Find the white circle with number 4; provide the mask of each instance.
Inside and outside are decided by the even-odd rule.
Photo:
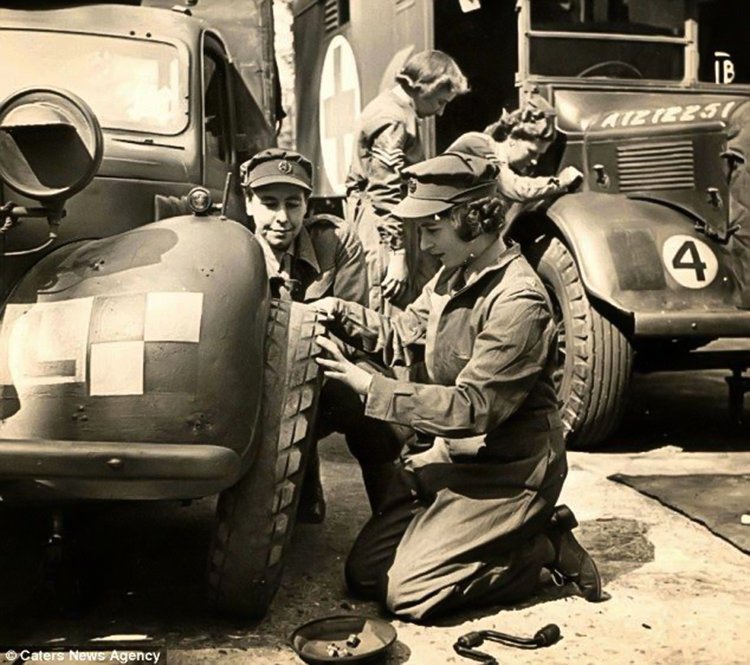
[[[664,243],[662,249],[662,259],[669,273],[681,286],[692,289],[700,289],[709,286],[716,277],[718,270],[718,261],[712,249],[704,242],[694,237],[686,235],[676,235],[668,238]]]

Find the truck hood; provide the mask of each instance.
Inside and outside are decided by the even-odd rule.
[[[681,210],[711,238],[724,242],[741,228],[746,228],[750,212],[750,187],[747,158],[750,151],[750,93],[743,90],[723,92],[715,89],[698,91],[661,92],[566,89],[555,91],[559,126],[584,145],[582,169],[591,175],[589,185],[592,191],[625,194],[629,197],[657,202]]]
[[[588,89],[564,89],[555,91],[555,103],[558,114],[558,126],[563,132],[593,134],[621,129],[625,134],[638,132],[648,128],[664,127],[669,125],[702,124],[723,122],[729,125],[745,102],[750,101],[750,91],[739,91],[708,89],[694,89],[676,92],[668,92],[645,90],[628,91],[618,90],[593,90]]]

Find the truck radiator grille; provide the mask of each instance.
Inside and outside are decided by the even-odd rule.
[[[620,191],[693,189],[695,185],[694,176],[694,150],[691,140],[684,140],[621,146],[617,148],[617,157]]]

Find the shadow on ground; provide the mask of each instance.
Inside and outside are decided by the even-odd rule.
[[[79,507],[66,513],[66,547],[61,550],[47,548],[49,516],[44,510],[12,509],[0,513],[0,527],[6,535],[0,547],[0,565],[6,572],[11,571],[0,606],[0,641],[4,644],[40,644],[55,639],[74,645],[114,634],[158,636],[163,644],[185,639],[204,640],[231,630],[232,625],[217,620],[208,613],[203,600],[203,583],[211,524],[212,502],[199,502],[189,508],[168,504],[136,503]]]
[[[204,599],[206,559],[210,541],[215,500],[205,499],[184,507],[176,503],[142,502],[91,505],[75,508],[66,514],[66,526],[73,541],[75,555],[64,559],[61,565],[76,568],[81,574],[84,603],[70,601],[67,597],[80,590],[67,585],[64,594],[53,592],[45,563],[45,545],[49,538],[50,513],[46,509],[3,506],[0,510],[0,568],[3,572],[3,592],[0,596],[0,646],[55,645],[81,646],[93,639],[111,636],[147,636],[154,644],[171,649],[232,648],[237,649],[284,648],[294,627],[323,615],[350,612],[377,613],[373,605],[360,604],[347,596],[342,577],[343,561],[356,533],[367,517],[366,500],[352,460],[325,462],[324,477],[330,500],[329,515],[324,525],[298,525],[293,536],[282,585],[265,620],[255,623],[228,621],[211,614]]]
[[[616,579],[629,573],[645,564],[654,560],[654,547],[647,537],[648,526],[635,520],[611,518],[582,522],[576,532],[576,536],[593,557],[599,569],[604,587]],[[502,611],[523,609],[567,597],[578,595],[577,588],[572,584],[557,586],[549,582],[532,598],[524,602],[511,605],[495,605],[459,613],[435,621],[433,625],[444,626],[456,626],[466,622],[493,616]]]
[[[702,371],[687,373],[665,373],[638,375],[633,377],[629,402],[621,427],[606,443],[596,448],[596,452],[642,452],[668,445],[676,445],[688,452],[750,451],[750,409],[746,409],[744,422],[738,425],[730,420],[727,387],[724,379],[729,373],[725,371]]]

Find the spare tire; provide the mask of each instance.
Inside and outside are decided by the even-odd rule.
[[[305,305],[273,300],[267,329],[261,422],[255,437],[256,456],[248,471],[236,484],[220,494],[208,564],[209,601],[218,612],[250,619],[261,618],[266,612],[280,583],[285,553],[293,528],[302,480],[314,433],[321,374],[314,359],[316,351],[315,336],[325,332],[314,311]]]

